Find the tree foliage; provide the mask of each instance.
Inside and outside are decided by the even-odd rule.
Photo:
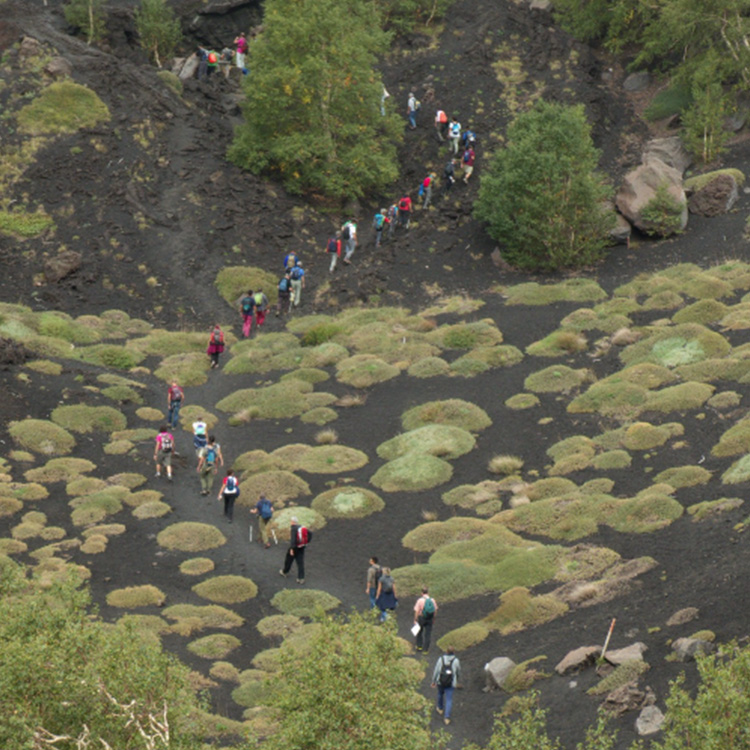
[[[280,711],[280,730],[263,744],[268,750],[370,750],[375,747],[393,750],[437,750],[443,745],[429,733],[429,703],[416,691],[421,678],[415,665],[404,657],[405,645],[390,626],[378,626],[369,618],[354,613],[348,620],[328,618],[321,621],[321,629],[305,647],[303,656],[293,648],[283,648],[281,669],[270,684],[272,705]]]
[[[182,37],[180,23],[171,7],[166,4],[165,0],[141,0],[139,7],[135,11],[135,22],[141,46],[155,62],[158,67],[162,68],[162,62],[172,57]]]
[[[496,153],[482,179],[474,215],[487,223],[490,236],[502,243],[503,256],[513,265],[529,270],[552,270],[568,266],[583,266],[601,257],[613,217],[603,204],[609,191],[595,171],[599,152],[594,148],[582,106],[569,106],[539,101],[532,110],[518,116],[508,129],[507,147]]]
[[[253,73],[245,82],[244,124],[238,128],[228,156],[234,163],[258,173],[264,172],[281,177],[290,192],[310,191],[337,198],[357,198],[382,188],[396,177],[396,144],[402,133],[402,123],[391,113],[381,116],[382,79],[375,69],[376,56],[387,51],[390,36],[379,27],[380,15],[371,0],[266,0],[263,33],[251,47],[249,65]]]
[[[428,26],[434,21],[442,18],[450,4],[451,0],[375,0],[383,19],[384,27],[393,30],[398,34],[407,34],[420,24]]]
[[[81,30],[86,37],[88,45],[100,41],[106,33],[106,13],[104,7],[104,0],[72,0],[63,7],[65,20],[71,25]]]

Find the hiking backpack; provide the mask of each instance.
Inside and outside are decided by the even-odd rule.
[[[181,401],[183,396],[182,389],[178,386],[171,386],[170,389],[170,398],[172,402]]]
[[[215,328],[212,334],[212,343],[215,345],[223,345],[223,332],[219,328]]]
[[[237,479],[233,476],[226,477],[224,492],[227,494],[239,494],[239,489]]]
[[[305,547],[311,541],[312,533],[305,527],[300,525],[297,530],[297,547]]]
[[[264,306],[263,296],[263,292],[259,292],[254,295],[254,300],[256,307],[260,310],[262,310]]]
[[[445,657],[443,657],[438,684],[444,688],[452,687],[454,674],[453,665],[456,657],[452,657],[448,662],[445,661]]]
[[[379,212],[375,217],[375,228],[380,231],[383,227],[385,222],[385,216]]]
[[[166,434],[162,434],[160,445],[161,447],[161,451],[165,453],[170,453],[173,449],[173,443],[171,437],[165,433]]]
[[[398,207],[400,210],[407,211],[409,210],[409,203],[407,197],[403,197],[399,202]]]
[[[301,267],[296,267],[291,270],[291,276],[292,280],[299,280],[303,277],[303,271]]]
[[[283,293],[289,292],[290,283],[288,279],[285,277],[280,280],[278,287],[279,291]]]
[[[342,233],[342,238],[345,240],[349,240],[351,236],[350,225],[348,222],[344,227]]]
[[[337,244],[337,240],[336,238],[332,238],[328,240],[327,248],[327,252],[332,253],[336,253],[338,250]]]
[[[263,498],[259,501],[258,508],[259,514],[262,519],[268,520],[272,517],[273,513],[273,508],[271,502],[267,498]]]
[[[468,163],[470,161],[471,157],[470,151],[467,149],[464,153],[463,157],[463,161],[464,163]]]
[[[245,296],[242,301],[242,309],[245,314],[251,313],[254,305],[254,298],[250,296]]]
[[[208,63],[212,64],[216,64],[218,62],[218,58],[216,53],[211,51],[208,55]]]
[[[424,601],[423,608],[422,612],[424,619],[429,620],[434,616],[435,610],[435,604],[433,599],[428,596],[424,596]]]
[[[205,458],[205,462],[207,466],[211,466],[215,463],[217,455],[217,451],[216,446],[208,446],[206,449]]]

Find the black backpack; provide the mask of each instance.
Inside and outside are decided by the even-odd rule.
[[[249,296],[245,296],[242,301],[242,308],[244,313],[248,313],[252,312],[255,302],[253,297]]]
[[[443,657],[439,678],[439,685],[444,688],[451,687],[453,686],[453,679],[454,675],[453,664],[456,657],[452,657],[448,662],[445,661],[445,657]]]
[[[343,240],[349,240],[351,235],[350,229],[350,225],[346,224],[343,229],[342,236]]]

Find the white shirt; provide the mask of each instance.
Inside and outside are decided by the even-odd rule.
[[[450,128],[450,133],[452,138],[456,138],[460,137],[461,129],[461,124],[457,122],[451,123]]]
[[[199,421],[194,422],[192,426],[194,435],[199,436],[206,436],[207,426],[205,422],[199,420]]]

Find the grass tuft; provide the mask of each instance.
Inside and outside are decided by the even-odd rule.
[[[148,606],[160,606],[164,604],[166,597],[159,589],[152,585],[142,585],[123,588],[112,591],[106,596],[106,601],[109,606],[126,609],[130,609]]]
[[[283,613],[300,617],[312,618],[315,613],[319,611],[327,612],[336,608],[341,604],[340,600],[327,592],[313,589],[285,589],[276,593],[271,600],[271,605]]]
[[[226,537],[215,527],[207,524],[195,522],[180,522],[171,525],[160,532],[157,537],[157,544],[167,549],[191,552],[197,552],[220,547],[226,543]]]
[[[448,462],[428,454],[409,454],[389,462],[382,466],[370,479],[370,483],[387,492],[415,492],[432,488],[449,481],[453,473],[453,468]]]
[[[223,604],[233,604],[243,602],[253,598],[257,595],[258,590],[257,586],[251,579],[235,575],[224,575],[205,580],[193,586],[191,590],[199,596],[213,602]]]

